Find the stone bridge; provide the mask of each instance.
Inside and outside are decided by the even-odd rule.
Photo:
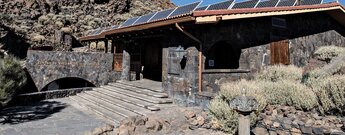
[[[113,71],[113,62],[114,56],[110,53],[93,53],[71,52],[43,51],[37,51],[29,50],[27,57],[26,67],[34,83],[39,91],[46,87],[50,83],[63,78],[79,78],[87,81],[95,86],[99,86],[107,83],[111,81],[115,81],[118,75],[117,73]]]

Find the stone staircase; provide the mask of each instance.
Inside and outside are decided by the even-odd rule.
[[[150,81],[146,80],[147,81],[137,81],[133,82],[119,81],[115,83],[110,83],[107,85],[96,88],[94,88],[90,91],[85,91],[76,95],[69,97],[73,100],[80,106],[106,119],[111,124],[118,125],[124,119],[131,116],[141,115],[145,115],[161,110],[164,104],[172,104],[172,99],[168,98],[168,94],[163,91],[159,82]]]

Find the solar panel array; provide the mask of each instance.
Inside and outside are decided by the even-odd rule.
[[[144,15],[139,18],[134,24],[135,26],[135,24],[139,24],[144,23],[150,20],[156,13],[152,13],[150,14]]]
[[[172,12],[176,9],[170,9],[162,11],[155,13],[157,14],[148,21],[153,21],[166,18],[167,17],[172,13],[170,12]]]
[[[226,1],[219,3],[213,4],[208,7],[207,10],[221,10],[228,9],[234,1],[235,0],[228,0],[230,1]]]
[[[221,10],[230,9],[230,6],[232,9],[249,8],[253,8],[274,7],[291,6],[295,6],[297,2],[297,0],[249,0],[241,2],[235,3],[233,2],[236,0],[226,0],[226,1],[209,5],[205,6],[198,7],[201,2],[198,2],[179,7],[148,14],[138,17],[131,18],[127,20],[120,26],[114,25],[108,28],[100,28],[90,32],[88,35],[97,35],[104,31],[112,30],[124,27],[128,27],[128,26],[140,24],[154,21],[167,18],[181,15],[190,13],[194,11],[211,10]],[[309,5],[320,4],[325,0],[301,0],[299,4],[302,5]]]
[[[200,11],[205,10],[209,7],[207,6],[201,6],[203,7],[199,7],[194,10],[196,11]]]
[[[246,8],[254,8],[259,1],[260,0],[250,0],[246,1],[233,4],[235,5],[231,8],[233,9]]]
[[[288,6],[294,6],[297,1],[295,0],[280,0],[280,1],[277,6],[277,7]]]
[[[196,9],[196,7],[202,2],[197,2],[195,3],[194,3],[187,5],[179,7],[177,7],[175,11],[173,11],[171,15],[168,17],[171,17],[185,14],[190,13]]]
[[[300,3],[300,5],[308,5],[321,4],[322,2],[322,0],[301,0]]]
[[[279,1],[280,0],[267,0],[263,1],[260,1],[256,7],[258,8],[269,7],[275,7]]]
[[[103,28],[100,28],[96,30],[90,35],[96,35],[100,34],[103,30]]]
[[[135,24],[135,21],[140,17],[134,17],[136,18],[131,18],[125,21],[121,26],[122,27],[126,27],[132,25],[134,22]]]

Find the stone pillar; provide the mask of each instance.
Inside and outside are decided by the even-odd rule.
[[[104,42],[105,49],[105,53],[108,53],[108,39],[105,39]]]
[[[250,135],[250,120],[249,115],[247,115],[239,114],[239,127],[238,131],[239,135]]]
[[[123,50],[123,56],[122,67],[121,80],[124,80],[129,81],[130,79],[130,54],[125,50]]]
[[[168,79],[167,81],[168,73],[168,60],[169,52],[169,48],[163,48],[162,51],[162,86],[163,90],[167,90],[167,84],[168,82],[167,83]]]

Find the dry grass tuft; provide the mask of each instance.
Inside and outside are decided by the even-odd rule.
[[[302,78],[302,68],[297,67],[293,65],[287,65],[289,66],[283,65],[273,65],[275,66],[270,66],[265,69],[261,72],[257,74],[256,79],[259,80],[266,81],[270,81],[274,82],[284,80],[291,80],[301,82]]]

